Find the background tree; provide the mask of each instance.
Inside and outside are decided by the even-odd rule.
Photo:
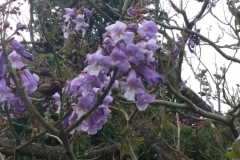
[[[113,0],[105,0],[101,1],[89,0],[77,1],[51,0],[30,0],[23,3],[10,0],[0,5],[1,29],[0,78],[0,103],[3,107],[1,111],[1,129],[0,150],[2,158],[19,159],[120,159],[146,159],[183,160],[194,159],[199,160],[240,158],[240,152],[238,139],[239,133],[239,85],[234,86],[228,83],[231,78],[228,74],[233,66],[238,64],[240,60],[237,54],[239,46],[238,1],[205,0],[192,2],[199,11],[194,16],[187,13],[188,1],[182,1],[178,4],[174,1],[169,0],[166,7],[165,1]],[[201,23],[207,20],[207,15],[215,19],[220,32],[224,35],[218,37],[216,42],[198,28]],[[227,65],[219,67],[215,61],[215,72],[207,65],[213,61],[202,57],[206,49],[217,52],[218,57],[223,57]],[[27,26],[19,19],[15,27],[10,20],[21,15],[21,6],[29,4],[29,22]],[[185,81],[183,65],[187,66],[197,80],[197,84],[191,84],[191,80]],[[214,8],[220,7],[222,2],[224,10],[224,17],[214,14]],[[233,38],[234,43],[221,44],[224,38]],[[221,110],[226,106],[230,109],[225,114]],[[167,7],[175,11],[168,12]],[[199,86],[198,90],[191,86]],[[193,58],[197,65],[191,62]],[[232,17],[226,18],[228,13]],[[229,52],[234,50],[233,55]]]

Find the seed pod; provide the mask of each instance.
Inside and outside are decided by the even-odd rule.
[[[45,84],[40,85],[37,90],[39,92],[46,96],[51,96],[57,92],[53,86],[52,88],[52,84],[47,83],[43,83]]]

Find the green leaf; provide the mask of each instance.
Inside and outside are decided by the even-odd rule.
[[[239,159],[240,157],[240,142],[236,140],[235,140],[232,147],[232,151],[238,156]]]
[[[144,137],[137,137],[134,139],[138,142],[143,142],[145,140]]]
[[[228,152],[224,155],[230,158],[239,158],[236,154],[235,152]]]
[[[222,128],[218,130],[218,134],[220,134],[226,130],[228,128],[226,127],[224,128]]]

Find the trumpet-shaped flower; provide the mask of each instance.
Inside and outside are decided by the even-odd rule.
[[[144,18],[141,22],[141,24],[142,26],[138,28],[138,29],[137,33],[143,36],[145,36],[151,39],[152,38],[156,38],[156,33],[158,32],[158,28],[155,22],[153,21],[149,21],[145,19]]]
[[[130,32],[126,32],[127,26],[125,23],[118,21],[115,22],[117,23],[107,26],[109,27],[106,27],[107,32],[103,35],[106,36],[110,36],[111,38],[111,46],[115,46],[120,40],[123,40],[126,44],[133,43],[134,33]]]
[[[104,56],[102,55],[104,54],[100,53],[104,51],[101,49],[96,52],[97,53],[92,54],[88,54],[87,56],[87,60],[89,65],[84,69],[84,71],[91,75],[93,75],[98,76],[100,71],[104,72],[105,73],[110,69],[108,68],[112,65],[109,62],[109,56]]]
[[[20,54],[19,56],[14,50],[12,53],[8,55],[8,58],[11,63],[12,67],[18,69],[20,69],[24,67],[25,66],[22,62]]]
[[[16,41],[12,39],[10,42],[11,45],[14,50],[24,58],[32,62],[34,61],[34,59],[32,55],[33,54],[28,53],[30,52],[25,51],[23,45]]]
[[[137,96],[137,100],[136,105],[137,103],[137,108],[141,111],[145,110],[148,106],[148,105],[149,102],[153,102],[155,99],[155,95],[151,95],[147,93],[143,93],[145,94],[138,94]]]
[[[21,70],[20,79],[20,80],[22,84],[24,87],[25,92],[28,94],[30,94],[36,91],[39,79],[39,77],[35,74],[31,74],[29,70],[26,67],[22,72]]]
[[[140,94],[145,93],[145,90],[140,78],[137,78],[136,76],[136,72],[133,70],[131,70],[128,76],[127,81],[128,82],[122,82],[121,85],[122,89],[124,93],[124,97],[128,100],[133,101],[135,101],[135,96],[136,94]]]

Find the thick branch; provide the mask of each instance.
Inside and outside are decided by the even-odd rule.
[[[46,146],[48,145],[43,146],[42,144],[37,144],[33,143],[26,147],[20,149],[19,151],[19,155],[26,156],[33,156],[36,158],[46,158],[46,160],[49,156],[52,160],[57,159],[67,160],[67,157],[65,153],[65,149],[63,147],[57,146]],[[5,155],[8,156],[12,156],[14,152],[15,142],[15,140],[4,139],[0,139],[0,152]]]
[[[22,156],[33,156],[36,158],[46,159],[49,157],[53,160],[57,159],[58,160],[66,160],[67,158],[67,156],[64,148],[60,146],[51,146],[39,144],[33,143],[26,147],[19,149],[19,154]],[[107,147],[104,147],[100,149],[90,150],[84,154],[84,159],[91,159],[102,158],[106,157],[119,153],[119,150],[117,144],[114,144]],[[8,156],[12,156],[14,153],[15,140],[4,139],[0,139],[0,152],[5,155]]]

